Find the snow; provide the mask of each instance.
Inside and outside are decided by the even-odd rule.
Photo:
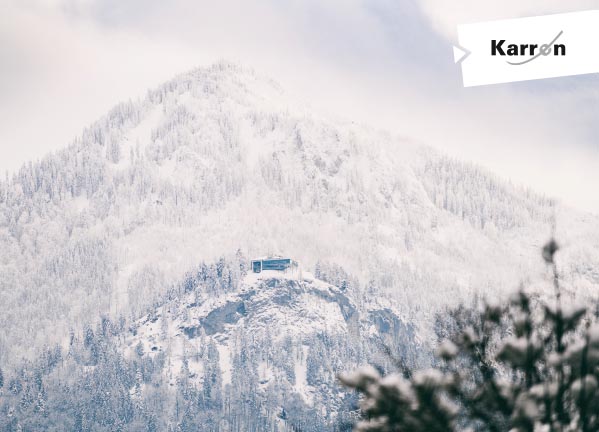
[[[308,386],[307,381],[307,367],[306,360],[308,356],[309,346],[303,345],[300,352],[296,354],[296,360],[294,366],[295,384],[294,388],[301,396],[305,402],[309,405],[313,405],[313,399],[310,392],[314,390]]]
[[[223,385],[227,385],[231,383],[231,375],[232,371],[231,358],[230,350],[225,340],[217,345],[219,356],[219,362],[220,368],[222,372],[222,381]]]
[[[260,362],[259,362],[257,370],[258,370],[258,374],[260,383],[263,387],[269,384],[269,383],[275,376],[273,372],[272,367],[271,369],[266,361],[262,361]]]
[[[81,194],[73,199],[71,205],[75,212],[80,213],[88,209],[90,205],[90,200],[84,195],[86,194]]]
[[[118,171],[122,171],[134,164],[131,158],[131,153],[138,150],[143,152],[150,142],[152,141],[151,136],[153,130],[160,124],[165,117],[161,108],[159,105],[150,107],[149,111],[141,122],[122,136],[121,141],[120,157],[118,163],[114,164],[114,169]]]
[[[164,372],[166,376],[171,376],[173,385],[183,366],[183,359],[187,357],[192,381],[201,384],[203,377],[202,359],[194,355],[206,347],[206,339],[197,335],[191,337],[182,329],[195,325],[226,305],[243,299],[248,314],[240,318],[237,323],[224,325],[222,332],[207,336],[209,340],[214,341],[218,354],[223,386],[231,385],[233,370],[231,344],[239,338],[239,332],[249,332],[255,337],[263,337],[267,331],[277,340],[282,341],[289,336],[301,340],[325,330],[326,334],[347,333],[347,327],[338,304],[326,298],[339,290],[324,282],[317,280],[310,273],[308,279],[298,282],[296,272],[264,271],[260,274],[248,273],[238,291],[215,296],[203,297],[200,303],[196,303],[193,293],[164,306],[156,314],[155,320],[144,317],[137,324],[136,332],[125,339],[125,351],[128,357],[136,356],[136,347],[140,342],[143,346],[145,355],[153,357],[159,353],[167,353],[170,365]],[[310,350],[309,345],[303,344],[293,351],[295,380],[292,384],[295,391],[309,404],[313,403],[313,388],[307,384],[307,360]],[[256,365],[259,379],[264,388],[272,382],[280,372],[276,372],[263,360]]]
[[[12,361],[31,354],[36,348],[62,340],[69,330],[101,315],[140,317],[201,261],[210,262],[241,249],[249,258],[278,250],[302,263],[302,274],[288,277],[313,282],[307,273],[319,260],[338,265],[365,285],[373,285],[372,304],[390,308],[417,327],[422,340],[430,339],[435,313],[471,298],[473,294],[501,299],[524,283],[534,292],[551,294],[550,275],[538,252],[551,232],[555,214],[556,236],[563,247],[556,255],[567,297],[576,297],[581,304],[593,298],[599,286],[598,217],[581,214],[501,180],[475,166],[450,159],[410,140],[315,112],[289,96],[275,83],[239,66],[218,66],[181,75],[107,120],[103,118],[70,147],[28,168],[10,184],[10,199],[0,202],[0,269],[3,279],[0,326],[7,331],[0,350]],[[305,314],[318,325],[304,327],[308,333],[321,324],[339,332],[344,328],[333,306],[300,300],[292,311]],[[98,144],[98,135],[121,146],[117,164],[107,158],[107,146]],[[260,317],[265,322],[283,317],[277,309]],[[26,192],[40,181],[45,187]],[[29,323],[44,321],[41,329]],[[253,276],[250,285],[264,276]]]

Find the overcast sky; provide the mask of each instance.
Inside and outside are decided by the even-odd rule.
[[[547,194],[583,210],[599,212],[599,74],[566,78],[463,89],[460,70],[453,63],[452,45],[457,24],[495,19],[599,8],[599,0],[543,0],[484,2],[477,0],[256,0],[212,0],[0,0],[0,170],[14,171],[24,162],[68,144],[80,131],[120,101],[144,95],[145,91],[181,72],[223,59],[239,62],[276,79],[292,94],[297,94],[317,108],[413,137],[459,158],[479,163],[505,178]]]

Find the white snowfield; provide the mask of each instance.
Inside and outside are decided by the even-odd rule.
[[[582,301],[596,297],[599,287],[599,221],[596,216],[580,213],[496,177],[478,167],[449,158],[412,141],[348,121],[314,115],[308,106],[291,100],[277,84],[239,66],[224,63],[183,74],[153,90],[142,100],[121,104],[87,130],[66,149],[26,166],[0,186],[0,361],[9,364],[24,357],[31,357],[40,347],[64,341],[69,332],[103,315],[139,318],[201,261],[209,262],[241,249],[248,258],[279,250],[311,269],[319,260],[339,265],[370,288],[372,301],[384,306],[393,303],[404,319],[417,325],[426,338],[436,310],[472,299],[474,294],[502,299],[522,283],[534,290],[551,292],[547,270],[540,257],[540,248],[549,237],[555,217],[557,239],[563,246],[557,257],[567,296]],[[302,329],[327,324],[334,329],[338,321],[334,312],[313,303],[304,306],[296,305],[304,311]],[[277,316],[277,325],[295,326],[283,316]]]

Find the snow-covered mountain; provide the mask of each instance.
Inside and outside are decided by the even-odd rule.
[[[102,319],[95,327],[87,326],[81,331],[71,333],[66,346],[46,347],[35,361],[23,363],[3,379],[0,372],[0,430],[89,431],[121,430],[194,432],[199,431],[326,431],[349,430],[357,414],[357,395],[340,386],[336,376],[365,363],[376,365],[385,371],[405,366],[412,367],[430,363],[430,349],[418,340],[415,327],[405,321],[390,307],[381,308],[376,300],[364,295],[359,284],[337,267],[318,265],[320,274],[337,285],[320,280],[299,268],[282,271],[266,270],[259,274],[248,272],[246,259],[239,253],[232,258],[197,266],[166,298],[146,315],[135,321]]]
[[[380,309],[372,303],[356,301],[357,292],[351,287],[341,289],[317,279],[307,272],[265,271],[259,274],[249,273],[231,287],[221,287],[218,294],[209,290],[203,272],[191,276],[187,281],[197,281],[186,293],[166,303],[132,325],[120,345],[129,361],[152,361],[155,365],[153,382],[156,386],[179,389],[181,400],[186,388],[201,392],[193,402],[189,422],[206,425],[206,418],[211,418],[224,430],[236,430],[235,423],[242,430],[333,430],[350,421],[351,412],[356,406],[355,395],[343,389],[337,381],[337,375],[366,363],[374,363],[389,370],[392,360],[384,353],[384,346],[407,363],[414,364],[427,358],[428,352],[419,348],[414,327],[404,322],[389,308]],[[139,385],[139,398],[146,397],[153,384]],[[256,425],[261,421],[266,422],[261,428]],[[216,280],[227,280],[222,274]]]
[[[545,269],[537,251],[550,234],[553,220],[557,221],[556,236],[565,247],[559,256],[565,286],[581,298],[589,297],[599,286],[599,226],[597,217],[576,213],[530,191],[511,185],[474,166],[454,160],[408,140],[347,121],[327,118],[294,101],[275,83],[239,66],[224,63],[183,74],[151,91],[141,101],[122,103],[88,129],[66,149],[29,164],[0,185],[0,362],[10,366],[47,345],[66,342],[69,332],[105,316],[137,319],[150,311],[201,261],[211,261],[240,249],[248,257],[281,251],[301,262],[306,269],[313,269],[319,261],[338,266],[358,280],[371,297],[420,329],[424,337],[438,309],[471,298],[471,294],[496,295],[515,288],[523,281],[542,288]]]

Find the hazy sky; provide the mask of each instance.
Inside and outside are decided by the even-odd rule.
[[[463,89],[459,68],[453,64],[452,44],[457,24],[485,20],[599,8],[599,0],[551,0],[484,2],[477,0],[256,0],[213,0],[0,0],[0,170],[14,170],[24,162],[68,144],[80,131],[120,101],[141,96],[145,91],[178,73],[223,59],[239,62],[278,80],[290,93],[299,95],[317,108],[385,128],[429,144],[459,158],[477,162],[505,178],[559,198],[575,207],[599,213],[599,74],[576,77]]]

